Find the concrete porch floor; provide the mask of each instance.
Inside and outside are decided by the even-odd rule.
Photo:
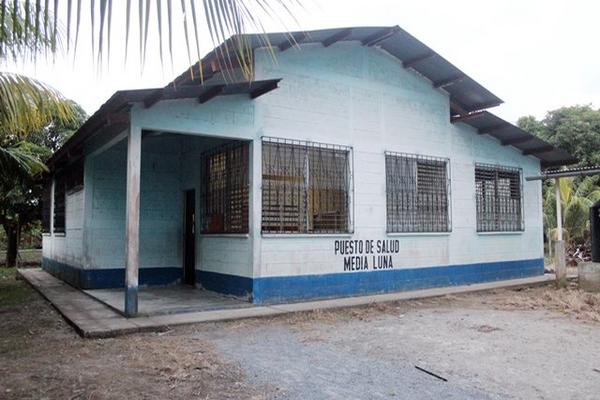
[[[81,336],[91,338],[111,337],[131,333],[162,330],[175,325],[271,316],[321,309],[329,309],[367,305],[375,303],[442,296],[452,294],[512,287],[519,287],[548,284],[555,279],[553,274],[517,279],[460,286],[455,286],[400,292],[295,303],[258,306],[242,301],[243,305],[228,305],[216,309],[201,311],[179,312],[168,314],[145,316],[139,316],[135,318],[126,318],[114,308],[92,296],[67,284],[39,268],[18,269],[19,276],[25,280],[55,307],[58,311],[75,329]],[[122,303],[122,297],[114,295],[114,301]],[[203,290],[192,294],[192,296],[202,296]]]
[[[140,287],[138,294],[138,316],[151,316],[195,312],[251,307],[252,304],[241,299],[223,295],[217,293],[186,285],[171,285],[163,287]],[[121,313],[124,313],[124,288],[106,289],[84,290],[85,293]]]

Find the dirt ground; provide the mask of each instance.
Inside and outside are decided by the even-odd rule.
[[[257,319],[179,327],[158,333],[133,335],[112,339],[93,340],[81,339],[39,295],[22,282],[15,280],[13,271],[0,268],[0,399],[176,399],[180,398],[223,399],[385,398],[597,398],[600,389],[600,295],[585,294],[573,287],[557,291],[551,286],[516,291],[506,290],[423,300],[381,304],[342,310],[309,312],[267,319]],[[421,367],[448,380],[441,380],[414,367]],[[567,348],[564,354],[555,347],[562,344]]]

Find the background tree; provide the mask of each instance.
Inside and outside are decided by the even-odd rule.
[[[532,116],[521,117],[517,123],[519,127],[569,152],[580,160],[580,165],[587,166],[600,165],[600,110],[596,110],[590,105],[577,105],[549,111],[541,121]],[[589,240],[589,207],[595,202],[600,200],[600,177],[594,176],[583,178],[561,178],[560,188],[563,214],[563,224],[565,237],[571,246],[583,244]],[[543,187],[544,209],[544,226],[548,239],[556,238],[556,211],[554,181],[545,181]]]
[[[600,165],[600,110],[595,109],[590,105],[576,105],[578,106],[564,107],[550,111],[546,115],[540,122],[533,116],[521,117],[517,123],[519,127],[567,151],[579,159],[581,164],[585,166]]]
[[[40,174],[34,173],[21,172],[12,174],[3,174],[0,178],[0,221],[6,236],[6,265],[12,267],[16,265],[20,241],[22,233],[36,227],[41,215],[41,198],[43,190],[43,183],[40,178]],[[53,121],[35,132],[31,132],[27,135],[27,139],[20,142],[20,146],[28,148],[28,151],[36,162],[43,164],[83,123],[87,116],[81,107],[72,101],[71,106],[76,112],[75,118],[67,122],[60,118]]]

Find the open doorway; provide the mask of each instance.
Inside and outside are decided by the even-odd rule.
[[[195,189],[184,191],[184,223],[183,258],[183,283],[190,285],[195,285],[195,277],[196,239],[196,233],[195,220],[196,214],[195,210],[196,198]]]

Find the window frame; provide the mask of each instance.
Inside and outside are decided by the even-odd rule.
[[[62,173],[54,176],[53,183],[52,210],[53,210],[52,217],[52,233],[59,235],[66,235],[67,228],[66,230],[67,196],[66,185],[65,181],[65,177]],[[62,193],[62,207],[57,207],[57,204],[61,204],[57,200],[57,192],[58,194]],[[62,213],[58,213],[57,210],[62,208]],[[58,220],[62,220],[62,224],[57,224]]]
[[[261,139],[260,161],[261,171],[260,177],[261,181],[260,188],[261,197],[260,208],[260,227],[261,235],[266,237],[273,236],[285,237],[304,236],[318,237],[321,236],[329,237],[334,236],[346,236],[354,234],[354,179],[353,150],[352,146],[328,143],[283,138],[266,136],[262,136]],[[265,161],[265,144],[294,147],[304,151],[304,158],[305,168],[303,198],[305,203],[304,208],[300,208],[300,213],[304,212],[306,215],[304,219],[303,229],[293,230],[265,230],[264,212],[265,206],[265,181],[264,177],[265,173],[264,169]],[[345,152],[346,165],[345,167],[347,171],[345,179],[346,194],[345,195],[346,213],[345,230],[336,231],[329,229],[314,230],[314,221],[312,230],[309,227],[310,222],[308,201],[311,178],[309,152],[312,149],[324,149],[325,151],[340,152]]]
[[[85,171],[84,163],[84,159],[80,159],[80,160],[68,166],[63,173],[65,188],[65,194],[67,195],[75,193],[84,189]]]
[[[452,231],[452,186],[451,163],[448,157],[435,156],[413,153],[390,151],[384,151],[385,187],[385,202],[386,224],[386,234],[391,235],[449,235]],[[388,158],[394,158],[410,160],[414,161],[415,183],[415,189],[414,200],[418,201],[419,197],[418,184],[418,166],[419,162],[425,163],[429,162],[438,163],[443,163],[445,167],[445,173],[446,189],[445,193],[446,199],[446,225],[445,229],[430,229],[426,226],[410,229],[403,230],[397,227],[391,226],[393,223],[390,218],[390,206],[389,201],[391,196],[389,182]]]
[[[199,217],[200,225],[199,234],[208,236],[223,235],[248,235],[250,231],[251,185],[250,174],[251,168],[250,164],[251,156],[251,141],[243,140],[234,140],[223,144],[210,149],[201,154],[201,171],[202,181],[200,185],[200,213]],[[211,214],[207,210],[214,199],[208,196],[209,186],[212,183],[209,169],[210,157],[224,156],[224,182],[220,182],[225,186],[221,189],[223,198],[217,199],[222,203],[216,207],[221,207],[223,212],[222,229],[217,231],[209,228],[207,219]],[[227,173],[231,161],[230,152],[234,152],[240,150],[242,166],[241,167],[245,172],[240,185],[231,185],[231,175]],[[242,199],[240,209],[235,212],[241,212],[241,229],[237,230],[232,230],[232,202],[230,201],[233,191],[242,189],[242,197],[245,190],[245,203]]]
[[[474,176],[475,218],[475,226],[477,234],[496,234],[521,233],[525,231],[524,208],[524,198],[523,171],[521,167],[503,165],[477,162],[474,166]],[[498,204],[501,201],[497,194],[498,192],[498,172],[518,174],[518,189],[519,197],[518,218],[517,220],[519,225],[516,230],[509,227],[502,229],[502,223],[496,219],[503,214],[499,211],[495,211],[493,216],[496,220],[492,229],[482,229],[483,221],[480,221],[481,212],[479,211],[480,205],[480,200],[477,187],[478,182],[477,171],[479,169],[495,172],[494,187],[494,208],[500,208]],[[509,185],[509,191],[511,190]]]
[[[41,211],[41,220],[42,236],[49,236],[52,234],[53,222],[53,196],[54,198],[53,189],[53,181],[51,178],[44,182],[43,187],[43,191],[41,201],[42,210]]]

